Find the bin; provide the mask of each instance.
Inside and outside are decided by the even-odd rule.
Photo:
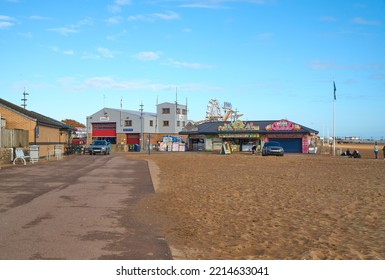
[[[31,160],[31,161],[36,162],[39,160],[39,146],[37,145],[31,145],[29,149]]]
[[[137,144],[135,144],[134,147],[134,152],[140,152],[140,146]]]
[[[55,156],[57,159],[61,159],[62,157],[62,145],[55,145],[55,151],[54,149],[55,155]]]
[[[339,148],[337,150],[337,155],[340,156],[341,156],[342,152],[342,150],[343,149]]]

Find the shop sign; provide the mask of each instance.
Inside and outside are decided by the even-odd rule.
[[[222,138],[259,138],[259,134],[252,134],[240,133],[238,134],[219,134],[219,137]]]
[[[293,134],[289,134],[282,133],[278,134],[269,134],[268,138],[272,139],[273,138],[302,138],[304,134],[297,133]]]
[[[253,126],[255,125],[251,122],[244,122],[240,120],[235,121],[230,123],[224,123],[224,125],[218,127],[218,131],[242,131],[259,130],[259,126]]]
[[[268,131],[297,131],[301,130],[301,127],[299,125],[284,119],[281,120],[268,125],[267,125],[265,129]]]
[[[133,128],[123,128],[123,132],[132,132],[133,130]]]

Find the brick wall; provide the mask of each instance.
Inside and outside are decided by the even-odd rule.
[[[36,124],[36,122],[30,119],[10,110],[1,106],[0,107],[0,113],[3,119],[4,117],[6,121],[6,128],[21,129],[29,131],[29,142],[33,142],[34,140],[34,131]]]
[[[54,152],[55,144],[62,143],[62,151],[64,154],[64,144],[68,139],[68,135],[66,132],[61,134],[59,128],[53,128],[39,125],[39,131],[38,136],[35,140],[35,132],[36,122],[27,117],[24,116],[6,108],[0,106],[0,113],[2,117],[6,119],[6,128],[21,129],[29,131],[29,143],[34,144],[36,139],[36,143],[39,147],[39,156],[42,157],[53,156]]]

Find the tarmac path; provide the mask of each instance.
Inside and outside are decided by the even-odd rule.
[[[158,235],[152,226],[143,224],[135,217],[135,203],[144,196],[154,191],[147,163],[146,161],[125,159],[122,154],[117,153],[107,156],[98,155],[92,156],[86,155],[70,156],[58,161],[41,162],[33,164],[4,167],[0,170],[0,259],[6,260],[51,259],[69,260],[118,259],[144,260],[149,259],[172,259],[170,250],[164,239]]]

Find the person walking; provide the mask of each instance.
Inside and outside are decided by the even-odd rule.
[[[378,147],[377,142],[375,142],[374,149],[375,159],[378,159]]]

